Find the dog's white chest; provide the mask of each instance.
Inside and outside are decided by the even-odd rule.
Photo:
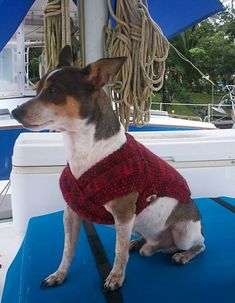
[[[142,235],[146,240],[151,239],[159,234],[166,229],[166,222],[173,210],[178,203],[176,199],[165,197],[159,198],[153,202],[140,213],[136,218],[134,223],[133,232]]]
[[[73,176],[77,179],[85,172],[94,165],[112,153],[117,150],[126,142],[126,138],[123,126],[121,126],[119,132],[114,136],[108,139],[99,141],[95,140],[95,126],[90,124],[86,125],[86,122],[79,122],[77,126],[80,131],[79,135],[76,133],[68,132],[64,132],[63,135],[64,145],[66,149],[69,163]]]

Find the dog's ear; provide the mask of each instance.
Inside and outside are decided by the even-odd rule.
[[[70,46],[68,45],[67,45],[63,47],[60,52],[59,55],[58,61],[59,61],[57,68],[65,66],[72,66],[73,62],[72,51]]]
[[[110,74],[111,75],[115,75],[120,69],[124,63],[126,61],[127,57],[113,57],[115,58],[111,58],[101,59],[95,62],[90,64],[86,67],[84,69],[84,73],[87,74],[88,79],[96,89],[98,89],[102,87],[108,82]]]

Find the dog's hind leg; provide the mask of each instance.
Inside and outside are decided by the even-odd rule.
[[[160,233],[154,236],[148,238],[147,240],[143,238],[143,237],[136,240],[133,240],[134,243],[132,244],[136,250],[139,250],[140,255],[145,256],[150,256],[157,252],[172,253],[176,251],[177,251],[173,239],[172,232],[170,228],[167,228]]]
[[[43,281],[41,285],[41,288],[45,288],[54,286],[59,285],[63,283],[65,279],[73,257],[77,242],[78,235],[80,230],[81,222],[81,220],[79,216],[68,206],[67,206],[64,212],[64,218],[63,216],[64,224],[64,230],[65,234],[64,243],[64,247],[62,260],[58,268],[54,273],[50,275],[45,279]]]
[[[174,254],[171,259],[173,263],[178,264],[176,265],[181,265],[185,264],[195,257],[195,256],[199,254],[205,250],[205,245],[203,244],[204,245],[200,245],[193,247],[186,251],[180,252]]]
[[[191,220],[189,221],[176,223],[172,230],[172,234],[174,239],[174,242],[178,250],[181,250],[182,252],[175,253],[172,257],[172,262],[176,264],[185,264],[195,257],[196,256],[205,250],[204,239],[201,229],[201,223],[202,222],[198,221],[195,222]]]

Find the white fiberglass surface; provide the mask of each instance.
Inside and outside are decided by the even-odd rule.
[[[0,301],[1,299],[4,284],[7,271],[17,252],[22,242],[23,238],[24,235],[16,231],[13,227],[12,222],[6,222],[4,223],[0,223],[0,244],[1,242],[0,251],[0,262],[1,266],[0,271]]]

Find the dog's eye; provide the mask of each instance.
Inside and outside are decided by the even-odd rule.
[[[57,92],[55,87],[50,87],[48,90],[49,96],[52,97],[56,96],[56,94]]]

